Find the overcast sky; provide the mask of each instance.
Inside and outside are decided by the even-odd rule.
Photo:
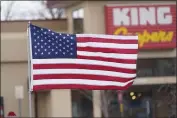
[[[12,17],[11,20],[33,20],[42,19],[38,12],[41,11],[44,13],[47,18],[51,19],[51,15],[47,12],[47,7],[45,5],[41,4],[41,1],[14,1],[14,2],[12,6],[10,11],[12,12],[10,13]],[[5,17],[7,13],[8,10],[9,12],[10,7],[9,7],[10,5],[13,1],[1,1],[1,21],[6,20]],[[73,12],[73,17],[76,18],[83,18],[84,14],[84,13],[83,9],[79,9],[79,10]],[[54,8],[54,12],[58,9]],[[64,12],[62,17],[65,17]]]
[[[14,1],[14,4],[12,5],[11,14],[13,16],[13,20],[17,20],[21,19],[24,20],[24,19],[28,20],[37,19],[41,19],[38,13],[39,10],[45,12],[46,12],[46,14],[48,17],[49,19],[50,17],[49,13],[48,15],[46,9],[46,6],[42,5],[41,2],[41,1]],[[1,1],[1,20],[5,20],[5,15],[6,15],[9,8],[9,6],[12,1]]]

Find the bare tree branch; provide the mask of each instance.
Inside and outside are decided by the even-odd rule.
[[[101,93],[101,100],[102,104],[101,108],[102,106],[102,111],[104,115],[105,118],[109,118],[109,112],[108,107],[109,109],[108,97],[106,91],[102,91],[104,90],[100,91]]]
[[[11,1],[7,6],[6,10],[5,11],[5,20],[10,20],[12,17],[12,9],[15,2],[13,1]],[[9,1],[8,0],[8,2],[9,2]]]
[[[46,1],[41,1],[41,5],[42,3],[43,7],[44,5],[47,11],[49,15],[50,13],[51,18],[54,19],[61,18],[62,14],[63,14],[63,10],[60,8],[53,8],[55,9],[48,8],[45,2]],[[41,15],[43,17],[47,18],[45,13],[41,11],[39,11],[39,15]]]
[[[159,100],[157,100],[157,105],[160,106],[167,102],[168,102],[168,106],[169,110],[168,113],[169,111],[169,118],[173,118],[177,117],[176,112],[176,85],[168,84],[160,86],[158,90],[156,91],[159,92],[165,92],[168,94]]]
[[[37,18],[42,19],[56,19],[61,18],[61,17],[63,13],[63,9],[57,8],[51,8],[53,9],[48,8],[45,2],[46,1],[38,1],[41,3],[42,7],[42,9],[40,10],[36,10],[35,13],[31,13],[35,11],[30,11],[29,9],[28,13],[20,12],[18,12],[20,13],[16,15],[19,16],[19,20],[21,18],[22,21],[24,17],[24,19],[30,15],[30,17],[33,19]],[[15,11],[11,8],[13,8],[16,1],[6,1],[7,6],[6,8],[1,6],[1,9],[3,9],[4,19],[5,20],[13,20],[15,16],[13,13],[15,13],[12,11]]]
[[[101,103],[97,103],[97,104],[100,108],[103,114],[104,118],[109,118],[110,116],[109,115],[109,111],[112,110],[112,106],[111,103],[113,99],[114,101],[114,98],[112,96],[115,94],[117,94],[117,91],[107,90],[108,91],[101,90],[100,93]],[[77,91],[84,95],[87,99],[93,101],[92,97],[92,93],[89,91],[81,90],[79,90]]]

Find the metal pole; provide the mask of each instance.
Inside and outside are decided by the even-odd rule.
[[[124,117],[123,110],[123,103],[120,103],[120,108],[121,118]]]
[[[31,92],[32,91],[28,90],[29,102],[29,117],[31,118],[32,116],[32,97]],[[30,80],[29,83],[29,90],[30,88],[31,84],[30,86]]]
[[[32,99],[31,101],[32,98],[30,90],[29,91],[29,117],[31,118],[32,116]]]
[[[150,111],[150,107],[149,100],[147,100],[146,103],[146,108],[147,118],[149,118]]]
[[[22,111],[21,100],[22,99],[18,99],[19,106],[18,104],[19,108],[19,117],[22,117],[22,113],[21,115]]]
[[[121,118],[124,117],[124,114],[123,111],[124,113],[123,108],[124,110],[123,105],[122,99],[123,101],[123,97],[122,93],[123,95],[122,91],[117,91],[118,99],[120,112],[121,114]]]
[[[28,52],[28,80],[29,88],[28,92],[29,98],[29,117],[31,118],[32,116],[32,102],[31,89],[31,81],[32,83],[31,76],[31,64],[30,59],[31,61],[30,54],[31,56],[30,46],[31,42],[30,39],[31,41],[30,34],[31,36],[29,27],[30,21],[27,26],[27,30],[28,42],[29,42],[27,47],[28,49],[27,48]]]

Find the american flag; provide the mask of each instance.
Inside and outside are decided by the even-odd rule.
[[[138,36],[121,36],[98,34],[73,34],[57,33],[49,29],[43,28],[30,24],[29,27],[29,33],[31,56],[31,89],[34,91],[40,90],[61,89],[81,89],[102,90],[111,89],[124,90],[131,86],[133,82],[136,77],[136,66],[138,46]]]

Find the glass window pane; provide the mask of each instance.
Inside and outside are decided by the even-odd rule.
[[[137,62],[137,76],[140,77],[145,77],[160,76],[175,76],[176,74],[176,58],[158,58],[154,59],[139,59]]]
[[[78,18],[78,11],[77,10],[72,12],[74,13],[72,14],[73,18]]]
[[[92,95],[92,91],[82,90],[72,90],[71,95],[72,93],[72,116],[75,117],[87,117],[92,118],[93,116],[93,110]]]
[[[78,10],[78,16],[79,18],[83,18],[84,16],[84,12],[83,8],[82,8]]]

